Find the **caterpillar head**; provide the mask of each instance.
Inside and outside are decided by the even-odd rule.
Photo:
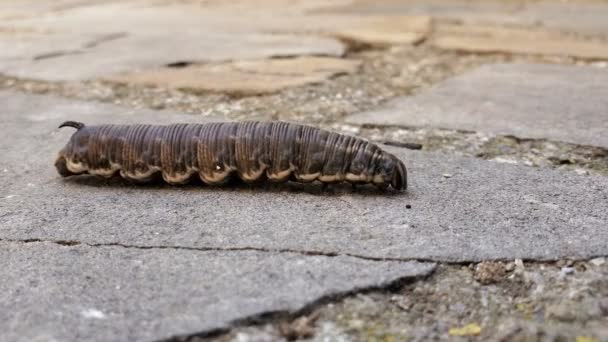
[[[375,181],[376,185],[384,188],[390,185],[394,189],[400,191],[406,190],[407,186],[407,171],[404,163],[395,156],[385,151],[381,160],[381,161],[377,167],[376,176],[379,179]]]
[[[391,181],[391,185],[394,189],[399,190],[407,190],[407,170],[404,163],[393,155],[393,163],[394,161],[392,176]]]

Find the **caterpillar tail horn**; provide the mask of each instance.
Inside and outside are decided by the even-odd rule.
[[[61,125],[60,124],[58,128],[67,127],[72,127],[77,129],[78,130],[82,129],[85,125],[84,123],[73,121],[65,121]]]

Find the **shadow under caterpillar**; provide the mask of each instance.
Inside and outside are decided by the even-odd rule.
[[[308,126],[278,121],[270,122],[223,122],[199,124],[143,125],[110,125],[88,126],[78,122],[66,121],[58,127],[73,127],[77,129],[65,147],[59,152],[55,165],[60,175],[64,177],[81,174],[89,174],[109,178],[118,173],[125,179],[141,182],[149,181],[160,174],[168,184],[185,184],[193,177],[199,177],[205,183],[213,185],[224,184],[234,175],[246,182],[266,181],[277,182],[292,181],[306,183],[317,180],[323,183],[348,182],[354,184],[373,184],[382,189],[389,187],[401,191],[407,189],[407,174],[405,165],[397,157],[362,139]]]

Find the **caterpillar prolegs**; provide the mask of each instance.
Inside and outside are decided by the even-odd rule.
[[[355,184],[369,183],[385,190],[389,185],[396,190],[405,190],[407,186],[406,166],[397,157],[362,139],[308,126],[278,121],[270,122],[223,122],[199,124],[143,125],[110,125],[88,126],[78,122],[66,121],[58,127],[73,127],[77,129],[65,147],[59,152],[55,165],[60,175],[65,177],[80,174],[88,174],[110,178],[118,172],[124,179],[145,182],[159,175],[169,184],[184,184],[194,177],[199,177],[206,184],[223,184],[234,175],[246,182],[263,181],[283,182],[288,180],[305,183],[317,180],[323,183],[349,182]]]

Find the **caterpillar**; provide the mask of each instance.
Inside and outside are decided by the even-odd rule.
[[[391,188],[401,191],[407,189],[407,172],[404,163],[395,156],[362,139],[309,126],[279,121],[265,122],[221,122],[202,124],[138,125],[109,125],[87,126],[81,122],[66,121],[58,127],[74,127],[76,131],[58,155],[54,165],[62,177],[87,174],[109,178],[118,174],[123,178],[139,182],[146,182],[160,175],[168,184],[183,184],[198,176],[204,183],[212,185],[224,184],[235,175],[245,182],[264,181],[279,182],[292,181],[304,183],[318,181],[326,184],[344,182],[355,184],[372,184],[382,189]]]

